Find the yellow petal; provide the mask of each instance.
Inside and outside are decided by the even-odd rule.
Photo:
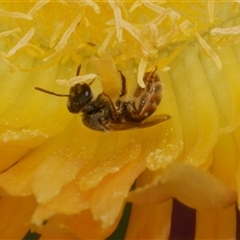
[[[183,129],[184,143],[184,151],[181,155],[181,160],[198,166],[205,162],[215,143],[216,143],[219,132],[219,124],[215,101],[213,97],[211,88],[209,86],[208,79],[205,74],[202,64],[198,57],[200,49],[199,43],[195,42],[193,44],[186,47],[183,52],[172,64],[172,71],[170,71],[171,80],[178,104]],[[217,69],[215,65],[213,69]]]
[[[235,206],[230,206],[229,208],[218,210],[197,210],[196,215],[196,228],[195,239],[235,239],[236,235],[236,210]]]
[[[166,237],[169,230],[170,202],[160,203],[174,196],[193,208],[223,208],[236,202],[236,190],[240,186],[235,180],[238,165],[239,135],[236,130],[239,125],[240,99],[240,83],[236,80],[239,75],[239,37],[225,29],[217,31],[221,25],[239,25],[239,4],[235,2],[157,2],[97,2],[91,1],[69,2],[61,1],[54,3],[50,1],[25,3],[15,2],[1,2],[0,18],[3,23],[0,34],[0,69],[0,106],[0,137],[3,160],[1,164],[0,187],[4,196],[8,193],[17,196],[25,196],[34,194],[38,203],[31,221],[38,225],[42,225],[43,221],[50,218],[49,223],[45,227],[45,236],[59,237],[61,233],[66,237],[74,238],[74,233],[80,238],[87,238],[90,230],[94,238],[106,238],[117,224],[130,188],[137,176],[147,168],[154,172],[152,178],[129,196],[131,200],[140,203],[157,203],[155,207],[143,206],[143,216],[153,215],[155,220],[162,223],[163,228],[158,230],[139,217],[142,206],[133,207],[133,215],[130,226],[135,230],[127,236]],[[96,66],[94,77],[99,72],[104,90],[111,95],[117,95],[119,88],[117,69],[122,70],[127,77],[129,86],[134,88],[138,84],[142,85],[141,79],[144,71],[151,67],[158,66],[160,78],[163,83],[163,100],[155,114],[165,113],[172,115],[171,119],[163,123],[147,129],[105,134],[89,130],[83,126],[78,116],[72,116],[66,109],[65,100],[37,92],[33,88],[37,86],[65,94],[66,89],[54,83],[56,78],[69,78],[78,64],[84,65],[82,74],[91,72],[90,56],[94,56],[91,63]],[[101,81],[95,81],[91,86],[96,93],[101,92]],[[223,169],[228,159],[230,162],[225,175]],[[150,231],[139,231],[138,227],[146,226]],[[51,233],[51,225],[53,230],[59,230],[59,235]],[[109,51],[112,58],[107,58],[104,51]],[[164,216],[157,215],[157,211],[164,211]],[[52,19],[46,18],[46,12]],[[225,151],[229,157],[223,156]],[[84,230],[79,225],[85,226]],[[237,43],[234,47],[231,43]]]
[[[179,200],[188,206],[198,209],[223,208],[229,206],[234,203],[238,199],[236,193],[227,186],[215,178],[207,172],[195,168],[189,165],[185,164],[176,163],[166,168],[162,175],[157,178],[154,182],[129,194],[129,200],[140,199],[136,202],[147,203],[145,202],[156,203],[165,200],[169,195]],[[152,188],[157,191],[157,185],[159,189],[159,193],[151,196],[147,193],[152,193]]]
[[[52,239],[63,239],[67,240],[74,239],[79,239],[79,237],[78,237],[69,230],[68,229],[53,225],[54,224],[48,224],[48,226],[47,226],[42,229],[41,230],[41,235],[39,239],[41,240]]]
[[[172,83],[168,73],[159,72],[160,77],[163,84],[164,97],[163,98],[161,104],[155,114],[162,113],[167,113],[174,117],[158,126],[157,125],[154,133],[149,131],[148,135],[153,134],[151,142],[147,141],[146,140],[145,144],[153,144],[158,143],[154,151],[150,152],[148,157],[146,161],[147,161],[147,167],[153,171],[154,171],[160,168],[165,168],[169,164],[176,159],[183,148],[183,137],[182,130],[180,126],[181,122],[179,115],[178,105],[177,100],[173,93]]]
[[[234,134],[224,134],[220,136],[218,141],[213,150],[213,159],[211,167],[211,173],[217,178],[221,181],[223,182],[233,190],[236,191],[237,189],[237,183],[235,177],[237,173],[237,170],[239,162],[239,146],[234,136]]]
[[[116,226],[118,222],[120,216],[116,219],[114,224],[108,227],[103,228],[101,222],[95,220],[89,210],[81,211],[81,214],[76,214],[70,217],[62,215],[57,215],[49,219],[46,224],[45,224],[39,228],[33,228],[37,232],[42,232],[43,234],[47,239],[51,237],[64,238],[65,235],[67,240],[68,238],[72,239],[78,238],[85,239],[104,239],[108,237]]]
[[[131,215],[126,236],[126,239],[168,239],[169,234],[170,230],[171,222],[172,200],[167,202],[158,204],[146,205],[141,205],[133,204],[131,211]]]
[[[116,218],[119,214],[123,206],[123,204],[130,188],[133,183],[135,178],[145,169],[145,163],[138,160],[141,159],[137,159],[127,164],[119,171],[113,175],[108,176],[101,182],[91,198],[90,207],[92,210],[93,215],[95,220],[101,220],[104,228],[114,223]],[[118,180],[121,179],[121,181]]]
[[[29,229],[31,216],[35,207],[36,207],[36,202],[33,196],[24,198],[20,197],[6,196],[1,196],[0,201],[0,238],[3,239],[21,239],[25,236]]]
[[[0,146],[1,156],[2,161],[0,161],[0,170],[1,172],[7,169],[13,165],[17,160],[18,159],[22,158],[28,151],[29,150],[28,148],[16,147],[10,146],[12,147],[4,146]]]
[[[92,191],[87,191],[81,192],[77,183],[75,181],[68,184],[62,188],[61,193],[46,203],[42,204],[39,204],[34,213],[32,217],[32,223],[36,224],[36,225],[40,226],[44,223],[43,222],[56,214],[74,215],[75,214],[79,213],[84,210],[89,208],[89,201],[92,195]]]
[[[95,220],[92,215],[90,211],[83,211],[80,215],[76,215],[69,220],[66,224],[69,229],[80,238],[87,239],[88,239],[90,235],[92,239],[105,239],[113,230],[116,227],[117,221],[111,226],[103,228],[101,222]]]
[[[63,147],[70,139],[66,136],[68,135],[62,136],[58,138],[63,140],[58,142],[57,141],[51,140],[41,147],[37,149],[34,153],[29,155],[22,160],[7,171],[1,174],[0,179],[0,184],[3,189],[12,194],[19,196],[25,196],[30,194],[34,191],[32,189],[33,179],[39,166],[47,156]],[[46,176],[44,174],[39,178],[43,180]],[[71,136],[71,132],[70,130],[69,135],[67,136]],[[41,150],[45,149],[46,151]],[[54,162],[51,163],[54,165]],[[14,183],[16,184],[9,184]],[[61,183],[60,184],[61,187]]]
[[[160,203],[153,202],[154,204],[150,201],[155,198],[157,194],[159,197],[162,193],[158,193],[159,188],[157,189],[153,188],[149,189],[150,191],[146,191],[144,195],[131,193],[127,199],[133,202],[129,221],[128,228],[126,235],[126,239],[167,239],[169,235],[171,223],[172,204],[171,200]],[[133,192],[139,192],[139,189],[144,189],[143,186],[151,183],[156,175],[155,176],[156,171],[154,172],[146,170],[138,177],[135,186],[138,190]]]

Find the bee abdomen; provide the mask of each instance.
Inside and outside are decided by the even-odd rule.
[[[146,86],[145,88],[141,88],[140,86],[137,87],[134,93],[132,101],[128,102],[127,105],[127,109],[125,117],[126,122],[127,121],[131,121],[140,122],[152,115],[156,110],[161,101],[162,97],[162,85],[159,78],[155,73],[157,69],[156,70],[152,72],[148,72],[145,74],[143,79]]]

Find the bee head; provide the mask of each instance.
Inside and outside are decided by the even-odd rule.
[[[70,88],[70,90],[67,104],[68,110],[72,113],[79,113],[83,107],[87,104],[93,99],[93,95],[91,89],[89,85],[85,83],[81,84],[77,84],[74,86]]]

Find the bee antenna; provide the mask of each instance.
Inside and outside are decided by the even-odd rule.
[[[81,68],[81,64],[80,64],[77,69],[76,76],[79,76]]]
[[[64,94],[60,94],[49,91],[45,89],[39,87],[35,87],[36,90],[49,94],[61,97],[69,97],[69,95]]]

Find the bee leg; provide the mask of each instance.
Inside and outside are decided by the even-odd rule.
[[[126,79],[124,75],[123,75],[121,71],[119,71],[121,78],[122,83],[122,87],[119,97],[121,97],[125,95],[127,91],[126,88]]]

